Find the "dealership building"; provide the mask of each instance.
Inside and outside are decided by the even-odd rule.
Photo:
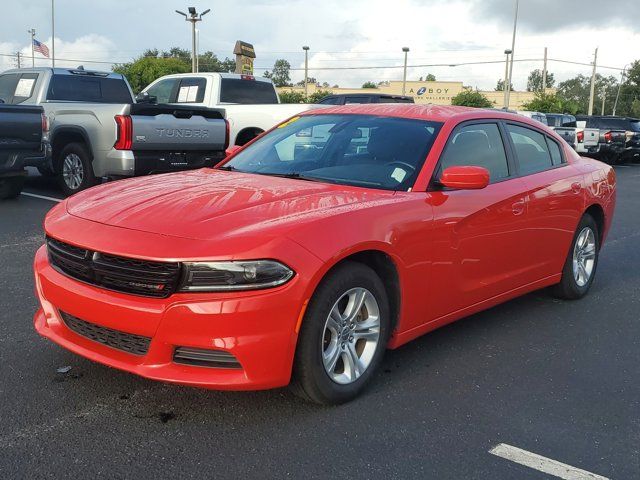
[[[471,89],[471,87],[464,86],[462,82],[450,81],[406,81],[405,94],[413,97],[415,102],[421,104],[427,104],[450,105],[453,97],[465,90]],[[317,91],[327,91],[337,94],[362,93],[376,93],[398,95],[403,95],[403,81],[389,81],[380,84],[376,89],[352,88],[339,88],[323,87],[316,84],[308,84],[308,94],[311,95]],[[510,97],[510,109],[521,109],[521,105],[534,99],[534,92],[518,91],[512,91]],[[504,91],[480,91],[499,108],[504,105]],[[278,88],[279,91],[291,91],[304,93],[304,87],[300,86]]]

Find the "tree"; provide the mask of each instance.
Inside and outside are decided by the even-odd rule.
[[[425,81],[429,81],[431,82],[436,81],[436,76],[430,73],[428,73],[425,78]]]
[[[377,88],[377,86],[374,82],[368,81],[362,85],[362,88]]]
[[[561,82],[558,86],[558,95],[566,105],[572,105],[574,111],[568,110],[566,112],[583,114],[587,113],[589,103],[591,78],[581,74],[571,79]],[[618,82],[616,78],[612,76],[605,77],[599,74],[596,74],[595,89],[594,112],[599,112],[601,107],[603,92],[605,97],[605,113],[611,113],[614,105],[618,87]],[[626,106],[621,105],[617,113],[623,112],[625,108],[630,109],[633,98],[632,98]]]
[[[332,94],[332,92],[327,90],[317,90],[317,91],[310,95],[309,96],[307,103],[313,103],[311,104],[317,103],[323,98],[327,96]]]
[[[291,80],[290,75],[290,71],[291,67],[289,62],[284,59],[279,59],[275,61],[271,74],[271,78],[274,84],[278,87],[288,86]]]
[[[523,110],[547,113],[569,113],[565,107],[565,102],[556,94],[548,94],[538,90],[535,95],[534,99],[521,105]]]
[[[279,96],[281,103],[305,103],[305,98],[304,93],[295,91],[279,91]]]
[[[616,114],[633,116],[636,117],[640,116],[640,61],[634,61],[627,71],[625,76],[625,80],[621,88],[619,102],[616,110]]]
[[[499,79],[495,88],[495,91],[504,91],[505,87],[505,82],[503,79]],[[513,91],[514,89],[512,84],[510,84],[510,90]]]
[[[307,83],[310,84],[316,84],[318,83],[315,77],[307,77]],[[305,84],[304,79],[296,83],[297,86],[305,86],[303,85]]]
[[[178,58],[159,58],[151,56],[143,56],[132,62],[123,64],[117,64],[113,67],[113,71],[124,75],[129,82],[134,93],[137,94],[148,85],[161,76],[178,73],[187,73],[191,71],[191,65]]]
[[[478,91],[472,90],[464,90],[452,98],[452,105],[461,106],[465,106],[479,108],[489,108],[494,106],[493,102],[491,102],[488,98]]]
[[[532,92],[537,92],[542,91],[543,77],[543,71],[539,69],[534,69],[536,70],[531,71],[528,77],[527,86],[527,91]],[[546,88],[553,88],[555,85],[555,79],[553,73],[547,72]]]

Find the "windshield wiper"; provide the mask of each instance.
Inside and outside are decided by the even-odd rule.
[[[222,165],[224,166],[216,167],[216,169],[226,171],[239,171],[238,169],[230,165]]]
[[[307,176],[298,172],[280,173],[275,173],[255,171],[254,173],[262,175],[278,177],[284,178],[297,179],[308,181],[317,182],[324,182],[328,181],[327,179],[316,177],[311,176]]]

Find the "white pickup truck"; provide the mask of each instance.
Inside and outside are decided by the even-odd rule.
[[[162,104],[174,104],[223,109],[230,128],[229,146],[243,145],[262,133],[297,113],[322,106],[310,104],[281,104],[275,87],[269,79],[239,74],[206,72],[202,73],[176,74],[161,77],[146,87],[136,99],[139,103],[144,102]]]

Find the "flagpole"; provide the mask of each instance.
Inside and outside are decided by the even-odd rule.
[[[52,47],[51,51],[52,55],[52,67],[55,67],[55,27],[54,6],[54,0],[51,0],[51,15],[52,37]]]
[[[31,29],[27,31],[31,34],[31,43],[32,63],[32,68],[35,67],[34,52],[34,40],[35,34],[36,32],[34,28]]]

